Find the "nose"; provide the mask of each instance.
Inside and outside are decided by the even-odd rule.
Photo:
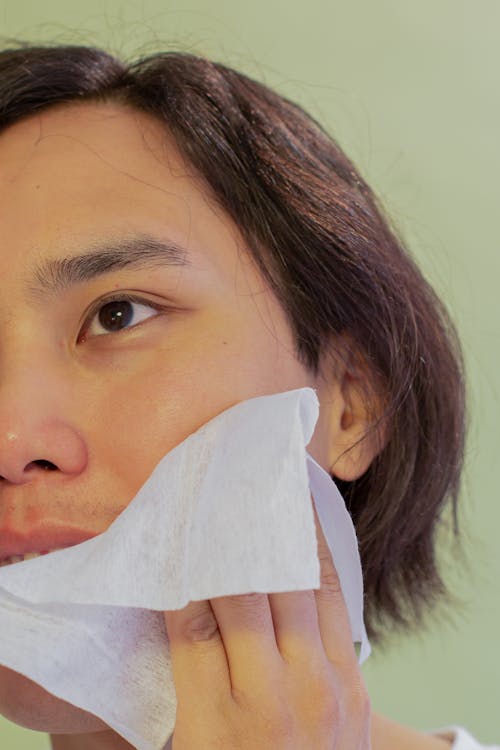
[[[74,390],[70,392],[68,384],[50,373],[16,372],[9,368],[9,373],[0,379],[0,486],[6,482],[14,484],[23,484],[51,472],[58,472],[67,475],[74,475],[83,471],[87,462],[87,451],[82,433],[75,424],[76,416]]]

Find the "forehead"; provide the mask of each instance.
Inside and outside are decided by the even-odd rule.
[[[125,188],[126,182],[143,180],[151,183],[151,191],[157,182],[163,184],[165,178],[186,171],[179,153],[160,122],[145,114],[116,104],[70,103],[55,106],[15,123],[0,133],[0,188],[14,187],[27,188],[30,182],[37,180],[36,187],[46,189],[65,182],[65,188],[74,189],[83,178],[97,183],[104,180],[103,193],[108,185]],[[97,184],[93,184],[94,189],[99,188]]]
[[[150,231],[168,232],[170,239],[195,250],[210,246],[211,261],[223,269],[227,264],[227,247],[242,240],[236,228],[215,202],[203,182],[184,158],[161,122],[149,115],[115,103],[72,103],[57,106],[22,120],[0,133],[0,232],[6,243],[0,249],[0,263],[15,252],[27,260],[30,254],[43,254],[63,244],[77,246],[121,232],[139,232],[147,226]],[[203,251],[198,259],[203,265]]]
[[[159,151],[166,149],[173,168],[182,166],[182,158],[161,122],[145,113],[117,103],[71,102],[59,104],[31,115],[11,125],[0,133],[0,148],[2,152],[0,167],[2,179],[15,179],[19,177],[19,168],[27,166],[35,168],[38,162],[48,158],[76,160],[84,156],[102,162],[104,156],[110,160],[109,166],[124,167],[124,156],[122,148],[127,148],[126,167],[144,169],[147,158],[152,162],[160,155]]]

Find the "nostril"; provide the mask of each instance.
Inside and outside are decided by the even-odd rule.
[[[31,468],[36,465],[37,466],[39,466],[44,469],[52,471],[57,469],[57,468],[54,464],[49,461],[43,459],[39,459],[29,463],[26,468],[27,470]]]

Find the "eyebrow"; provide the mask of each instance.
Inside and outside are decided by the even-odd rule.
[[[145,234],[141,234],[101,243],[95,243],[88,248],[85,253],[79,255],[45,260],[35,266],[32,276],[33,283],[28,286],[28,290],[35,298],[46,297],[61,293],[78,284],[88,282],[113,271],[127,269],[155,268],[165,266],[192,266],[187,249],[171,241]]]

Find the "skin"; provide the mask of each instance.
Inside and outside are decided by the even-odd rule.
[[[60,106],[21,121],[0,134],[0,277],[2,284],[0,327],[0,525],[27,529],[45,519],[101,534],[134,497],[161,458],[194,431],[222,411],[246,399],[307,386],[316,388],[321,413],[308,450],[320,465],[349,481],[364,473],[383,444],[383,435],[374,435],[343,455],[363,434],[369,423],[362,396],[367,374],[352,361],[338,365],[333,378],[333,361],[326,351],[317,379],[295,358],[291,331],[283,312],[247,253],[239,230],[222,211],[155,119],[117,105],[80,103]],[[207,685],[222,684],[219,698],[231,692],[228,668],[254,702],[246,714],[228,705],[235,730],[233,748],[264,746],[267,736],[255,717],[269,687],[269,660],[273,661],[281,697],[293,693],[297,727],[293,747],[306,747],[311,738],[327,747],[395,750],[401,747],[438,750],[451,744],[400,725],[372,711],[354,653],[347,615],[329,552],[322,555],[322,587],[318,591],[222,598],[190,604],[183,610],[166,614],[179,707],[174,748],[216,747],[214,738],[228,724]],[[34,262],[84,252],[95,240],[116,239],[136,230],[173,240],[189,250],[192,267],[114,271],[41,302],[28,295],[27,287]],[[0,667],[0,713],[22,726],[50,733],[54,750],[117,750],[131,746],[95,717],[56,698],[23,676]],[[328,727],[308,725],[301,717],[311,708],[310,699],[295,688],[311,677],[299,655],[313,656],[323,673],[321,707],[357,695],[331,739]],[[81,336],[89,308],[98,299],[120,290],[137,292],[144,300],[133,305],[137,316],[123,333],[110,332],[94,317]],[[187,683],[194,672],[205,705],[200,736],[192,737]],[[243,655],[251,644],[253,664],[267,664],[252,679]],[[47,472],[30,462],[43,458],[55,464],[57,471]],[[204,635],[193,632],[192,618],[204,621]],[[243,745],[250,727],[255,727],[254,745]],[[271,641],[274,617],[281,654]],[[163,312],[144,306],[150,302],[165,305]],[[320,549],[325,539],[316,520]],[[295,647],[286,633],[299,633]],[[130,442],[130,424],[134,424],[135,443]],[[290,670],[282,670],[284,653]]]

